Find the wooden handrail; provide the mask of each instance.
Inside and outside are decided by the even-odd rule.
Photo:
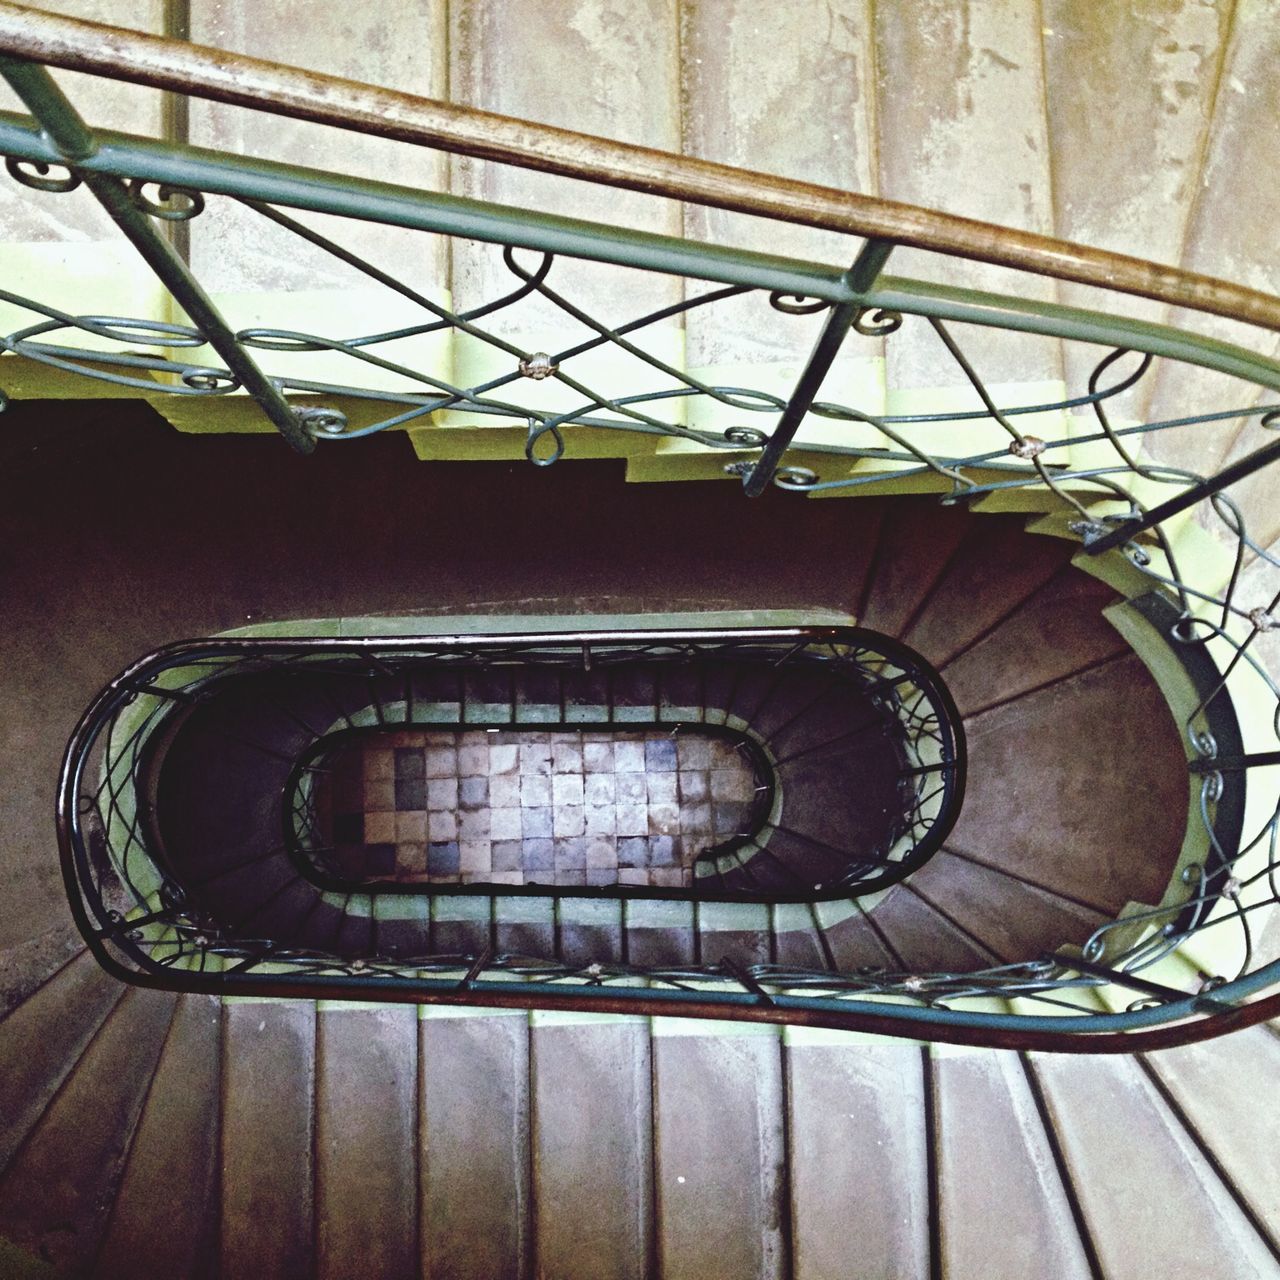
[[[1280,298],[1204,275],[1037,234],[861,194],[788,179],[518,119],[190,43],[45,12],[0,0],[0,54],[440,149],[446,151],[697,204],[882,240],[1139,296],[1280,331]]]

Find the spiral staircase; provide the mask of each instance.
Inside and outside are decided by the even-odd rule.
[[[1280,1136],[1266,1090],[1280,1047],[1270,1022],[1200,1043],[1127,1055],[948,1045],[935,1025],[887,1038],[795,1016],[712,1020],[591,1008],[347,999],[127,987],[97,966],[69,915],[52,816],[67,737],[106,682],[161,645],[194,637],[441,636],[637,627],[717,629],[857,625],[905,643],[942,675],[968,740],[968,785],[957,823],[923,867],[876,894],[794,902],[557,896],[517,913],[494,892],[476,912],[431,899],[425,946],[475,957],[512,950],[569,965],[838,974],[978,975],[1101,944],[1104,961],[1186,902],[1205,841],[1186,728],[1206,681],[1170,628],[1175,595],[1143,569],[1175,562],[1266,612],[1268,551],[1278,544],[1273,467],[1229,489],[1252,534],[1238,564],[1222,523],[1197,512],[1142,557],[1084,546],[1068,488],[995,487],[948,506],[935,476],[849,485],[832,446],[851,423],[803,424],[790,482],[845,501],[809,501],[775,486],[750,503],[703,440],[563,429],[561,438],[467,410],[294,457],[244,397],[168,398],[11,353],[1,358],[6,600],[4,714],[6,904],[0,916],[0,1275],[124,1277],[765,1276],[1280,1276]],[[1016,4],[488,3],[371,4],[310,27],[237,0],[129,7],[102,2],[39,7],[140,27],[600,134],[901,199],[1171,263],[1280,294],[1270,215],[1280,9],[1273,3]],[[365,138],[96,80],[77,99],[103,125],[290,158],[344,148],[329,166],[379,172],[462,194],[826,260],[848,252],[834,234],[423,151]],[[149,314],[148,285],[100,220],[3,191],[0,226],[17,293],[66,278],[55,305],[78,314]],[[258,325],[272,302],[298,330],[347,332],[373,303],[267,240],[243,255],[248,223],[177,222],[173,240],[222,304]],[[868,337],[837,377],[880,415],[937,415],[973,393],[936,329]],[[773,386],[803,366],[811,331],[763,328],[745,303],[714,328],[698,314],[652,344],[715,384]],[[1042,334],[968,328],[964,351],[1000,404],[1053,404],[1088,384],[1099,354]],[[1209,415],[1239,394],[1223,373],[1167,359],[1107,403],[1123,424]],[[1257,412],[1133,438],[1140,465],[1213,473],[1267,442]],[[459,311],[506,287],[474,245],[439,241],[424,275],[449,285]],[[1210,994],[1233,949],[1194,941],[1134,978]],[[192,848],[223,816],[194,785],[221,765],[211,745],[176,751]],[[1007,287],[1008,271],[933,257],[918,267],[941,286]],[[1097,306],[1096,288],[1022,275],[1018,286],[1041,300]],[[1265,909],[1248,917],[1252,969],[1280,955],[1280,929]],[[1200,316],[1208,337],[1275,353],[1274,333]],[[669,306],[668,277],[634,272],[634,311]],[[759,687],[739,712],[793,726],[806,701],[770,706]],[[615,285],[579,263],[574,296],[602,309]],[[1034,418],[1041,435],[1086,436],[1081,417],[1060,409]],[[300,746],[246,721],[234,729],[262,754]],[[1116,296],[1106,306],[1141,321],[1163,317],[1159,303]],[[1011,1016],[1028,1003],[1004,988],[970,1007]],[[390,228],[366,227],[365,253],[403,254]],[[1044,454],[1105,467],[1095,439]],[[717,407],[685,414],[689,431],[727,425]],[[1276,635],[1255,628],[1252,650],[1277,669]],[[1104,1011],[1114,987],[1057,993]],[[256,883],[259,934],[280,885]],[[1236,694],[1242,741],[1257,751],[1249,706]],[[923,424],[932,451],[956,424]],[[342,402],[356,432],[373,419]]]

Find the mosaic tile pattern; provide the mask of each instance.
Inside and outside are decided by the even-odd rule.
[[[696,731],[583,732],[514,730],[401,731],[373,734],[334,757],[316,795],[322,839],[332,847],[335,869],[346,878],[444,884],[474,883],[690,887],[693,863],[700,852],[745,828],[757,784],[751,764],[728,739]]]

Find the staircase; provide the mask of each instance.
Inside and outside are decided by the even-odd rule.
[[[1119,556],[1087,557],[1063,517],[998,493],[968,508],[858,486],[858,501],[808,501],[774,489],[747,504],[716,453],[688,439],[599,445],[570,425],[565,462],[534,472],[524,460],[526,426],[456,415],[405,440],[386,433],[296,459],[263,434],[243,397],[148,403],[5,356],[0,362],[6,599],[2,681],[6,906],[0,921],[0,1274],[127,1277],[350,1276],[1255,1276],[1280,1275],[1280,1132],[1265,1099],[1280,1047],[1271,1024],[1198,1045],[1126,1057],[968,1049],[802,1027],[619,1015],[203,996],[122,987],[96,967],[69,921],[52,832],[54,778],[75,720],[107,678],[161,643],[244,628],[294,635],[301,619],[412,618],[426,631],[509,618],[576,620],[717,612],[741,622],[855,622],[904,640],[941,672],[962,713],[971,756],[968,801],[942,852],[874,901],[791,908],[677,903],[600,931],[617,958],[663,965],[712,959],[959,972],[1027,959],[1181,892],[1189,798],[1176,678],[1142,620],[1149,585]],[[596,4],[370,4],[343,14],[341,36],[239,3],[191,1],[190,38],[590,131],[895,197],[1170,262],[1280,293],[1271,219],[1278,6],[1258,0],[1211,6],[1152,0],[1137,12],[1090,4],[646,3],[643,14]],[[340,134],[345,149],[325,162],[435,188],[828,261],[848,252],[843,237]],[[214,236],[192,219],[186,253],[240,322],[348,332],[362,305],[340,277],[293,258],[228,253],[255,233],[244,208]],[[65,265],[77,313],[158,314],[106,220],[22,203],[3,187],[0,228],[23,284]],[[316,162],[333,154],[332,132],[193,101],[184,126],[147,90],[115,86],[100,107],[102,124]],[[837,374],[844,394],[881,395],[875,412],[929,416],[973,391],[923,322],[868,342]],[[738,302],[727,324],[686,317],[683,366],[722,384],[789,386],[809,347]],[[1089,380],[1083,344],[967,326],[964,351],[1003,403],[1052,404]],[[1239,401],[1223,374],[1164,359],[1112,407],[1116,424],[1195,416]],[[1258,413],[1138,437],[1141,463],[1213,471],[1264,443]],[[1266,609],[1279,524],[1264,470],[1229,490],[1250,523],[1236,599]],[[441,238],[425,271],[463,311],[498,291],[490,256]],[[895,251],[895,269],[969,287],[1007,288],[1008,272]],[[74,13],[161,30],[182,6],[104,4]],[[801,462],[827,480],[849,478],[824,450],[840,423],[803,427]],[[1212,566],[1220,524],[1190,520],[1173,551]],[[1205,332],[1274,356],[1274,334],[1209,318]],[[589,264],[575,264],[574,297],[602,310],[613,286]],[[636,272],[635,314],[674,302],[667,277]],[[1189,985],[1217,971],[1212,953],[1159,969],[1160,979]],[[396,262],[408,233],[369,227],[362,253]],[[1032,297],[1096,306],[1087,286],[1034,280]],[[1258,915],[1254,967],[1280,951],[1276,928]],[[1084,436],[1081,415],[1057,414],[1040,435]],[[1118,312],[1160,320],[1159,303],[1119,299]],[[1099,457],[1091,440],[1069,445],[1077,467]],[[1276,631],[1253,645],[1276,670]],[[919,423],[936,443],[956,425]]]

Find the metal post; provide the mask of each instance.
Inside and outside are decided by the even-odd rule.
[[[1280,461],[1280,439],[1255,451],[1214,475],[1155,507],[1142,518],[1124,523],[1102,537],[1087,543],[1085,549],[1093,556],[1115,548],[1169,518],[1208,498],[1275,461]]]
[[[222,359],[229,371],[254,399],[293,448],[304,454],[315,449],[315,441],[280,391],[243,348],[185,262],[137,205],[123,179],[78,169],[75,162],[92,157],[97,147],[95,136],[42,66],[0,58],[0,72],[34,115],[69,168],[77,174],[153,270],[197,328]]]
[[[878,240],[867,240],[848,274],[850,285],[857,297],[834,307],[821,333],[774,430],[755,465],[744,479],[744,492],[749,497],[758,497],[771,482],[783,455],[790,446],[801,423],[808,412],[849,330],[864,305],[863,295],[871,289],[893,248],[893,244]]]

